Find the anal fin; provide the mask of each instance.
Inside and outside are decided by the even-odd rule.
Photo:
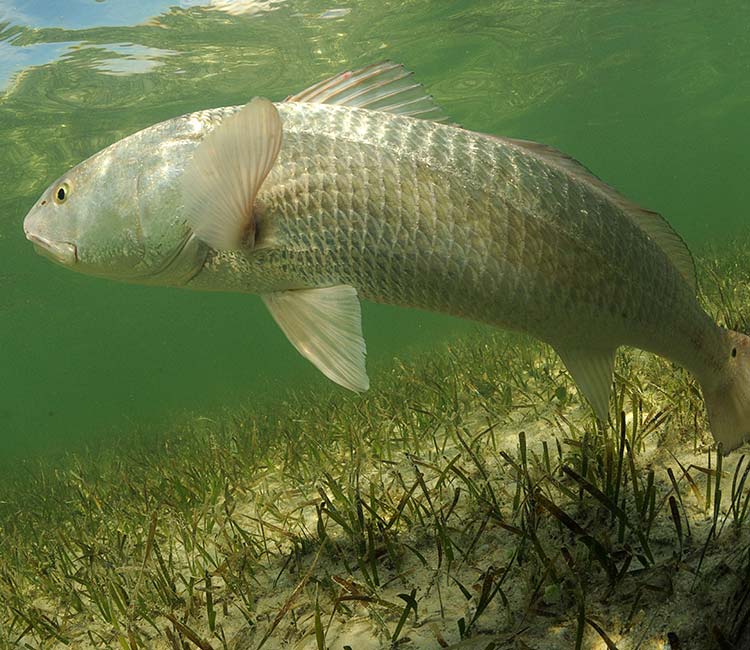
[[[608,413],[608,404],[612,381],[616,348],[563,348],[557,347],[555,348],[579,389],[590,403],[599,419],[606,422]]]

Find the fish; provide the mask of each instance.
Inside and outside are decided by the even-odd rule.
[[[360,299],[439,312],[530,334],[554,348],[598,419],[607,421],[616,349],[625,345],[658,354],[687,369],[700,383],[713,436],[725,454],[741,445],[750,435],[750,337],[717,325],[698,301],[696,269],[685,242],[661,215],[634,204],[566,154],[541,143],[474,132],[452,122],[401,64],[384,62],[338,74],[276,103],[258,96],[244,105],[202,110],[163,121],[118,141],[80,163],[50,185],[24,218],[24,233],[39,252],[71,270],[121,281],[205,290],[258,294],[293,346],[332,381],[356,393],[369,389]]]

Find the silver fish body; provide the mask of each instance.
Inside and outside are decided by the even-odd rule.
[[[258,194],[260,250],[251,253],[212,251],[187,287],[258,293],[350,283],[367,300],[439,311],[529,333],[559,348],[630,345],[660,353],[697,372],[723,352],[720,331],[699,305],[692,290],[661,249],[620,208],[589,182],[555,167],[536,154],[509,141],[442,124],[379,112],[324,105],[277,104],[284,126],[284,139],[277,162]],[[210,123],[210,113],[200,117]]]
[[[383,64],[336,76],[278,104],[256,99],[246,106],[204,110],[157,124],[114,144],[85,161],[51,186],[25,219],[26,236],[57,261],[87,273],[138,282],[262,294],[272,314],[297,349],[335,381],[356,391],[368,388],[357,298],[442,312],[528,333],[553,345],[599,417],[606,419],[615,349],[623,344],[655,352],[689,369],[701,383],[713,433],[727,451],[740,445],[750,431],[750,337],[718,327],[697,301],[692,260],[682,241],[661,217],[633,205],[572,160],[544,145],[486,135],[402,113],[432,114],[435,109],[416,94],[399,65]],[[397,95],[401,101],[396,110],[381,107]]]

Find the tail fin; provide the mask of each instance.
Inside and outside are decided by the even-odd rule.
[[[737,448],[745,441],[750,439],[750,337],[730,330],[727,334],[729,343],[726,366],[721,370],[718,382],[711,382],[711,387],[703,386],[703,393],[712,433],[716,441],[721,443],[725,454]]]

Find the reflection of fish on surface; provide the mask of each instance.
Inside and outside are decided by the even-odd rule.
[[[527,332],[553,345],[598,416],[606,419],[615,349],[624,344],[655,352],[688,368],[701,382],[714,435],[727,450],[737,447],[750,431],[750,337],[718,327],[698,305],[693,261],[684,243],[661,216],[633,205],[569,157],[541,144],[479,134],[443,123],[441,112],[398,64],[384,63],[333,77],[277,104],[257,98],[245,106],[205,110],[162,122],[117,142],[79,165],[53,184],[25,219],[24,230],[40,251],[81,272],[129,281],[203,289],[259,293],[290,341],[330,379],[357,392],[368,387],[358,298],[440,311]]]

